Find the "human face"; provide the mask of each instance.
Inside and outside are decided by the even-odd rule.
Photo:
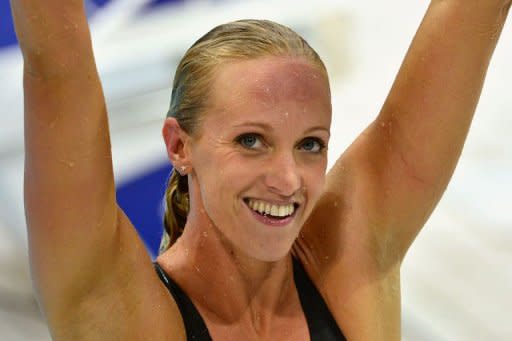
[[[325,74],[316,67],[301,59],[286,57],[269,57],[258,59],[230,62],[218,68],[206,109],[202,117],[198,133],[191,145],[191,157],[194,174],[190,185],[199,187],[200,201],[196,207],[204,211],[215,227],[236,251],[263,261],[277,261],[287,254],[323,190],[327,160],[327,148],[331,119],[331,105],[329,85]],[[262,214],[255,211],[270,208],[270,214]]]

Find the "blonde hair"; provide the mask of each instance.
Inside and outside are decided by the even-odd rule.
[[[243,60],[269,56],[286,56],[303,58],[317,67],[327,76],[326,68],[318,55],[302,37],[288,27],[266,20],[240,20],[218,26],[196,41],[183,57],[177,68],[173,84],[170,108],[167,117],[175,117],[180,126],[187,134],[192,135],[196,133],[200,120],[200,114],[204,109],[215,72],[218,66],[230,60]],[[187,176],[182,176],[173,168],[166,192],[166,209],[164,219],[164,234],[160,248],[160,254],[170,247],[179,237],[182,233],[186,223],[189,205]]]

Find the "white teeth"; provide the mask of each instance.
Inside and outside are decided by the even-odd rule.
[[[264,203],[260,201],[257,206],[258,206],[257,211],[262,214],[265,212],[265,205]]]
[[[272,214],[271,213],[271,205],[267,203],[265,205],[265,211],[264,213],[268,215]]]
[[[293,214],[295,209],[293,204],[285,205],[276,205],[257,200],[249,199],[248,204],[250,208],[262,214],[276,216],[281,217],[285,217]]]

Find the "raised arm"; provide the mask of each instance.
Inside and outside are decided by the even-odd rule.
[[[25,152],[25,202],[29,241],[30,257],[33,277],[43,308],[52,310],[55,293],[67,294],[64,290],[75,291],[83,288],[66,287],[78,276],[89,284],[93,272],[86,267],[99,264],[94,258],[104,254],[97,251],[107,246],[107,238],[115,232],[117,216],[107,120],[104,100],[93,57],[89,33],[82,1],[58,0],[35,1],[31,0],[12,0],[11,4],[18,38],[24,59]]]
[[[106,325],[112,323],[107,313],[116,304],[116,317],[125,316],[129,298],[125,302],[121,297],[134,280],[133,269],[137,268],[140,275],[150,279],[151,262],[130,223],[116,204],[108,125],[103,94],[94,60],[84,7],[82,0],[10,0],[16,29],[24,60],[25,138],[26,157],[25,164],[25,201],[32,275],[39,301],[55,339],[85,339],[74,337],[86,330],[89,337],[99,331],[105,332]],[[140,271],[139,263],[148,265]],[[129,314],[135,315],[131,306]]]
[[[374,227],[377,238],[388,244],[381,248],[391,250],[402,258],[413,240],[428,218],[444,192],[452,175],[462,150],[482,88],[488,65],[501,32],[511,4],[511,0],[433,0],[417,33],[379,116],[357,140],[340,163],[353,168],[363,188],[360,204],[365,205],[370,225]],[[339,170],[334,170],[332,176],[336,177]]]
[[[319,259],[330,259],[330,263],[339,261],[347,253],[340,251],[358,248],[361,255],[373,253],[372,259],[377,259],[387,267],[400,263],[410,245],[432,212],[445,190],[457,163],[474,114],[490,59],[500,35],[512,0],[433,0],[411,45],[388,97],[378,117],[356,140],[339,159],[328,175],[325,195],[312,216],[313,225],[305,227],[304,238],[312,243],[312,248],[322,250]]]

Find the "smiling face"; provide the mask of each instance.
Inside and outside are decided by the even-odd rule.
[[[208,100],[207,108],[201,116],[199,130],[191,140],[189,154],[192,171],[189,183],[191,193],[198,193],[198,198],[192,197],[191,209],[204,211],[215,228],[233,248],[254,258],[265,261],[276,261],[287,254],[323,190],[327,160],[327,149],[331,117],[330,91],[326,75],[317,67],[301,59],[286,57],[267,57],[258,59],[235,61],[223,64],[217,71]]]

